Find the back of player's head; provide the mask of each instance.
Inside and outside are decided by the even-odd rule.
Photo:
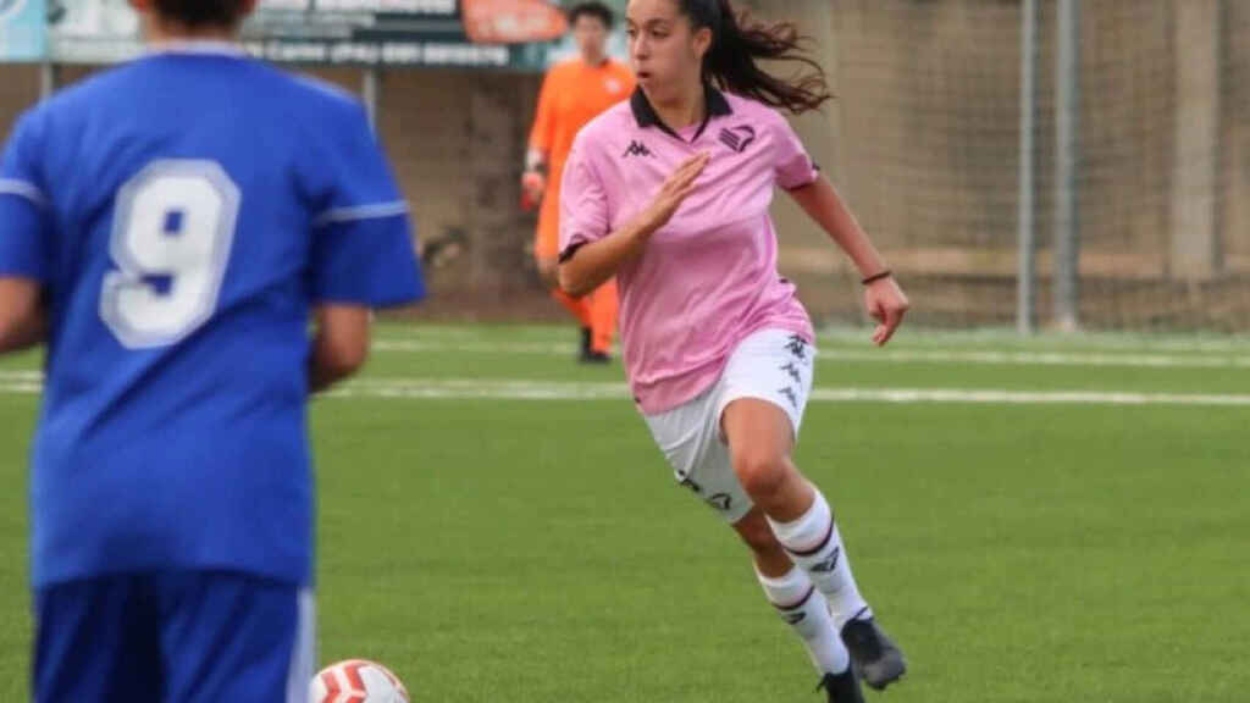
[[[708,29],[712,34],[711,47],[703,58],[704,77],[726,89],[796,113],[815,109],[832,97],[828,89],[823,69],[802,50],[803,41],[794,23],[767,24],[754,19],[747,11],[738,11],[730,0],[673,0],[695,29]],[[786,81],[773,76],[756,65],[759,60],[776,60],[800,63],[812,71]]]
[[[568,11],[568,20],[570,25],[575,25],[581,18],[593,18],[599,20],[608,30],[613,27],[615,20],[615,15],[612,9],[602,2],[595,0],[576,3]]]
[[[170,20],[191,29],[214,28],[236,28],[255,6],[256,0],[150,0],[152,9],[163,19]]]

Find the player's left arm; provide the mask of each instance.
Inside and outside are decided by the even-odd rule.
[[[848,255],[864,279],[888,270],[885,260],[828,179],[819,176],[812,183],[787,191],[791,197],[820,228]]]
[[[798,179],[800,184],[786,189],[790,195],[813,221],[817,223],[850,258],[862,276],[865,286],[865,306],[871,316],[879,322],[873,336],[874,343],[881,347],[889,341],[901,323],[910,306],[909,300],[893,276],[883,257],[828,179],[817,172],[804,152],[799,156],[791,156],[789,164],[784,164],[778,180]]]
[[[891,339],[910,307],[910,302],[887,266],[883,257],[841,198],[832,184],[824,176],[818,176],[814,182],[787,191],[802,208],[852,260],[863,278],[865,286],[865,306],[869,313],[879,324],[874,331],[873,342],[882,347]]]

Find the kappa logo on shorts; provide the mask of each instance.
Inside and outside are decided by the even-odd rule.
[[[719,493],[712,496],[707,499],[708,504],[717,509],[723,512],[728,512],[732,506],[732,498],[730,495],[723,493]]]
[[[796,625],[802,622],[806,617],[806,613],[802,611],[785,613],[782,616],[787,623],[791,625]]]
[[[653,156],[653,152],[641,141],[633,140],[629,145],[623,154],[621,158],[627,158],[631,156],[640,157],[649,157]]]
[[[679,485],[688,488],[698,494],[702,494],[702,487],[692,479],[687,476],[679,476]]]
[[[802,336],[796,334],[790,336],[785,346],[786,350],[798,359],[802,361],[807,359],[807,349],[808,345],[806,341]]]
[[[778,390],[778,393],[786,397],[794,408],[797,410],[799,404],[797,390],[787,387]]]
[[[835,570],[838,564],[840,557],[840,547],[835,547],[831,555],[826,559],[810,567],[810,571],[817,573],[829,573]]]
[[[788,362],[779,369],[790,375],[796,383],[801,383],[802,381],[801,375],[798,367],[792,362]]]

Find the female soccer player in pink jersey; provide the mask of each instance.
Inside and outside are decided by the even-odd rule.
[[[872,341],[884,346],[901,322],[909,303],[881,257],[775,107],[796,113],[814,109],[830,98],[818,66],[799,53],[793,25],[766,26],[736,12],[728,0],[630,0],[627,13],[631,58],[640,85],[633,97],[590,123],[576,139],[563,180],[559,282],[572,295],[583,294],[616,275],[621,293],[621,335],[632,391],[654,437],[681,481],[722,514],[750,548],[764,592],[805,643],[831,702],[862,702],[859,679],[880,690],[901,677],[906,669],[901,652],[877,625],[854,580],[833,513],[823,494],[797,470],[791,457],[813,378],[813,326],[792,285],[777,273],[777,240],[768,211],[775,187],[785,189],[852,259],[864,277],[866,308],[879,322]],[[787,82],[764,73],[755,62],[762,59],[796,60],[817,70],[801,81]]]

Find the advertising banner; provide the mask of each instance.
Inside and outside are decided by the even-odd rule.
[[[106,64],[126,60],[140,54],[142,50],[139,19],[126,0],[48,0],[48,39],[51,59],[58,63],[79,63]]]
[[[245,28],[244,37],[249,49],[256,55],[279,62],[390,66],[470,67],[529,70],[540,70],[546,66],[550,42],[560,38],[568,27],[559,4],[545,0],[262,0],[259,10]]]
[[[252,54],[275,62],[323,65],[446,67],[538,71],[575,52],[561,3],[554,0],[261,0],[257,10],[244,27],[243,42]],[[51,59],[59,63],[112,63],[132,58],[142,52],[139,21],[126,0],[50,0],[48,35]],[[611,53],[621,59],[625,55],[624,34],[619,22],[610,44]],[[0,0],[0,5],[24,3],[42,6],[43,0]],[[608,4],[622,14],[627,0],[609,0]]]

